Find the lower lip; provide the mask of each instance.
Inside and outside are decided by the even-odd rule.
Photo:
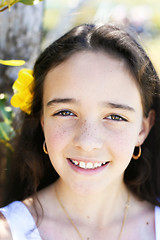
[[[80,166],[75,165],[68,159],[67,158],[68,163],[74,171],[75,171],[81,174],[86,175],[93,175],[98,173],[104,170],[109,164],[109,161],[107,164],[103,165],[100,167],[98,167],[94,169],[85,169],[78,167]]]

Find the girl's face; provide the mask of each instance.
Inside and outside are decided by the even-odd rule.
[[[135,146],[141,145],[147,136],[150,129],[150,117],[144,119],[140,93],[135,80],[127,68],[123,60],[118,60],[101,52],[82,52],[75,54],[47,74],[44,85],[43,112],[41,121],[44,132],[47,148],[51,162],[65,184],[76,191],[81,192],[87,192],[99,189],[103,189],[116,183],[123,183],[123,174],[131,159]]]

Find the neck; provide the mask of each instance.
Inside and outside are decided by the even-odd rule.
[[[56,189],[58,196],[62,202],[67,212],[71,213],[71,217],[77,220],[87,224],[91,224],[97,226],[105,227],[106,224],[110,224],[113,222],[117,222],[121,221],[124,211],[125,206],[128,196],[128,191],[123,181],[119,181],[119,184],[115,183],[100,191],[96,192],[80,193],[71,189],[67,187],[60,178],[54,185]]]

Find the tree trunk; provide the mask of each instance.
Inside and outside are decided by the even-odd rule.
[[[0,14],[0,59],[21,59],[26,61],[25,67],[32,68],[34,61],[38,54],[40,50],[40,46],[42,35],[42,24],[43,10],[44,2],[39,3],[39,4],[32,6],[25,5],[21,3],[17,3],[11,7],[10,11],[7,10],[1,13]],[[11,67],[0,65],[0,92],[10,92],[13,81],[17,78],[17,74],[20,68],[21,67]]]

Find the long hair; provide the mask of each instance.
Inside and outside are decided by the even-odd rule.
[[[51,164],[48,155],[45,154],[42,149],[44,137],[40,122],[40,118],[42,113],[43,92],[43,88],[45,77],[49,71],[66,60],[75,53],[82,51],[102,51],[116,58],[125,60],[128,68],[136,80],[139,87],[143,106],[144,116],[147,117],[150,110],[154,109],[156,113],[155,123],[149,135],[142,146],[142,154],[139,160],[132,159],[124,174],[124,182],[132,192],[142,200],[146,200],[157,206],[158,204],[157,197],[160,197],[160,108],[160,101],[159,97],[160,89],[160,84],[158,76],[149,58],[144,50],[132,34],[120,27],[110,24],[106,24],[99,26],[92,24],[84,24],[74,28],[63,36],[54,42],[40,54],[36,62],[34,68],[34,98],[30,115],[23,114],[21,129],[20,133],[17,137],[15,149],[15,154],[11,171],[15,173],[12,176],[10,195],[7,200],[9,202],[15,199],[21,200],[53,182],[59,177]]]

